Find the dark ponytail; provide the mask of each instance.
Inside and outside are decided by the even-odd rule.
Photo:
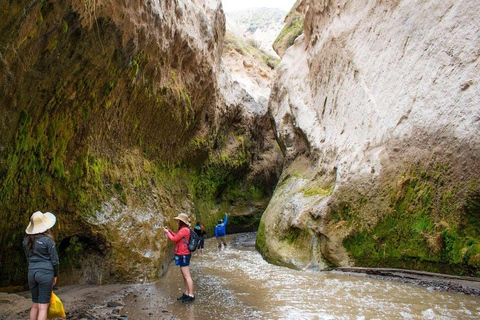
[[[52,239],[55,244],[55,241],[52,234],[50,230],[48,230],[43,233],[37,234],[28,234],[27,237],[27,246],[29,250],[29,252],[33,252],[33,245],[36,239],[42,237],[46,236]]]
[[[33,249],[33,244],[36,238],[37,238],[37,234],[28,234],[27,237],[27,246],[29,250],[30,253],[32,253]]]

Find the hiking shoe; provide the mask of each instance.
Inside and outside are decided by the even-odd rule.
[[[183,299],[184,299],[189,296],[187,295],[184,293],[183,292],[182,296],[177,298],[177,301],[182,301],[183,303]]]
[[[195,299],[194,295],[193,297],[188,295],[186,295],[186,297],[181,300],[184,303],[189,303],[194,301]]]

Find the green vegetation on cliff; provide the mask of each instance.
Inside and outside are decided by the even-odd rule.
[[[303,14],[297,11],[297,9],[301,3],[301,1],[297,0],[285,19],[285,25],[276,39],[273,44],[274,49],[281,58],[289,47],[293,45],[295,39],[303,33],[303,23],[304,19]]]
[[[242,126],[240,116],[227,116],[223,119],[216,119],[217,98],[215,70],[212,64],[214,52],[198,51],[185,36],[171,30],[155,17],[142,14],[145,23],[152,26],[150,30],[122,24],[126,14],[119,18],[113,9],[90,1],[84,7],[75,8],[67,3],[50,1],[32,2],[0,2],[0,72],[0,84],[4,93],[0,97],[0,238],[2,267],[0,271],[0,285],[25,284],[26,264],[21,244],[30,215],[36,210],[51,211],[57,215],[59,221],[53,230],[62,258],[61,272],[68,272],[82,265],[85,252],[93,253],[107,269],[105,275],[127,279],[133,269],[151,263],[158,267],[161,262],[147,262],[148,258],[135,250],[134,246],[150,245],[146,239],[125,239],[128,231],[93,223],[106,204],[112,206],[114,213],[134,212],[138,209],[152,210],[157,215],[164,215],[159,221],[168,224],[177,210],[190,201],[195,204],[194,213],[211,229],[217,218],[237,205],[249,207],[252,202],[259,203],[256,210],[260,210],[273,187],[255,178],[247,179],[255,153],[259,152],[251,141],[261,138]],[[166,253],[162,257],[166,262],[168,247],[152,246],[152,250]],[[147,270],[146,275],[159,275],[155,270]],[[136,228],[154,227],[138,224]],[[127,14],[138,14],[134,9]]]
[[[265,52],[259,49],[259,45],[252,39],[244,40],[235,36],[228,31],[225,36],[224,43],[224,47],[226,51],[233,50],[237,52],[242,55],[258,61],[261,65],[265,64],[272,69],[276,68],[280,61],[280,60]]]
[[[345,220],[355,231],[344,240],[344,245],[351,254],[358,266],[383,267],[395,267],[474,276],[480,276],[480,198],[476,186],[455,186],[448,180],[450,175],[449,167],[439,164],[433,169],[423,169],[412,170],[399,181],[398,187],[391,192],[389,213],[382,218],[372,228],[357,227],[359,212],[346,204],[337,217],[337,220]]]

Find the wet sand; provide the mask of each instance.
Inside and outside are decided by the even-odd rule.
[[[68,319],[128,319],[128,317],[121,314],[124,307],[123,299],[128,295],[137,295],[142,294],[142,284],[114,284],[112,285],[76,285],[61,287],[54,292],[61,298],[64,305]],[[30,291],[13,294],[0,293],[0,320],[27,319],[31,306]],[[162,308],[162,311],[157,319],[173,319],[172,315],[166,308]]]

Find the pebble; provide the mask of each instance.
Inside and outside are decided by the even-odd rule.
[[[123,305],[118,302],[110,301],[107,303],[107,307],[115,307],[120,306]]]

